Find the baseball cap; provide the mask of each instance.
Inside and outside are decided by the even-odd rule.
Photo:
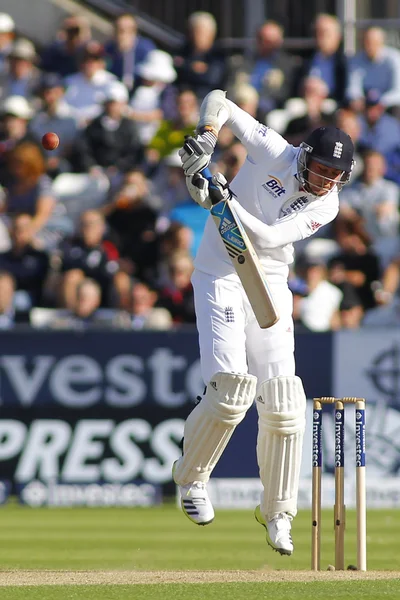
[[[366,106],[372,106],[376,105],[380,103],[382,94],[381,93],[378,89],[369,89],[365,94],[365,102]]]
[[[40,84],[41,88],[44,89],[49,89],[59,87],[65,87],[64,85],[64,81],[62,77],[56,73],[44,73],[41,79]]]
[[[9,14],[5,13],[0,13],[0,33],[10,33],[14,31],[15,29],[15,23],[11,16]]]

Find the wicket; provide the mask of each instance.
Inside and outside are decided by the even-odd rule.
[[[331,397],[313,398],[312,480],[312,559],[311,566],[312,570],[320,570],[321,536],[322,448],[322,410],[324,404],[334,404],[335,434],[335,494],[334,517],[335,543],[335,570],[344,570],[344,543],[345,521],[344,486],[344,442],[345,404],[355,404],[355,438],[356,454],[355,458],[356,474],[357,547],[357,569],[363,571],[367,570],[366,551],[366,491],[365,468],[365,399],[352,397],[337,398]]]

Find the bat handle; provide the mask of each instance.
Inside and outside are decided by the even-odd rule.
[[[206,168],[202,170],[201,174],[207,179],[209,183],[209,187],[210,197],[214,206],[216,204],[218,203],[223,200],[224,200],[224,198],[220,189],[216,186],[214,184],[212,181],[212,175],[210,170],[207,166]]]

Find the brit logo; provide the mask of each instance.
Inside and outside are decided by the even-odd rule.
[[[336,158],[341,158],[342,154],[343,144],[340,142],[336,142],[335,145],[333,152],[333,157]]]
[[[272,175],[269,175],[270,179],[262,185],[263,188],[275,198],[277,198],[281,196],[286,193],[286,190],[282,184],[282,182],[276,177]]]
[[[225,308],[225,322],[233,322],[235,321],[233,308],[228,306],[228,307]]]

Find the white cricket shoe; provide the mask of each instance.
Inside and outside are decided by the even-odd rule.
[[[212,522],[215,516],[213,507],[208,495],[206,488],[206,484],[204,482],[196,481],[184,486],[177,484],[180,492],[181,500],[181,506],[184,513],[191,521],[199,525],[206,525]],[[174,476],[176,461],[173,466],[172,473]]]
[[[214,520],[214,510],[206,489],[206,484],[203,482],[196,481],[186,486],[178,486],[181,496],[181,507],[186,516],[193,522],[199,525],[206,525],[210,523]]]
[[[280,513],[278,516],[267,522],[264,516],[261,512],[260,505],[258,505],[255,510],[255,517],[258,523],[259,523],[266,529],[266,539],[268,544],[276,551],[282,555],[292,555],[294,548],[291,533],[291,527],[292,517],[286,513]]]

